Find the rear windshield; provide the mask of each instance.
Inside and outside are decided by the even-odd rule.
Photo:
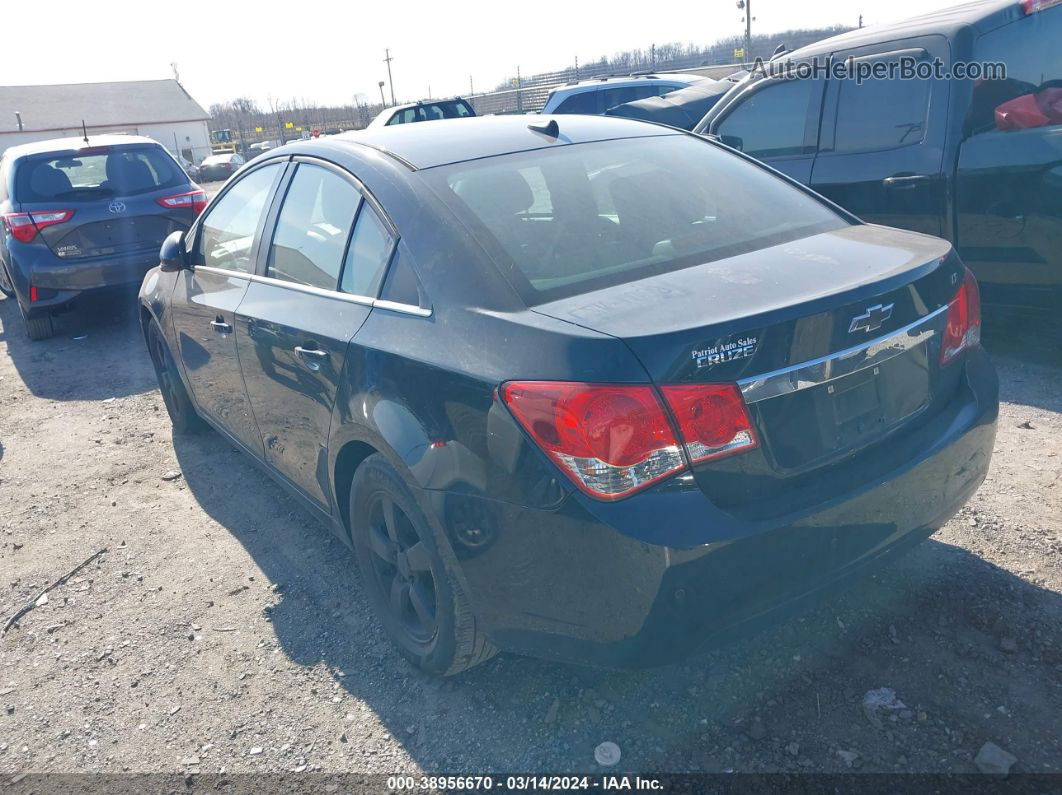
[[[187,177],[176,162],[159,146],[139,145],[137,146],[89,147],[79,152],[53,153],[30,156],[19,162],[16,174],[16,199],[21,202],[71,201],[134,195],[186,184]]]
[[[743,253],[846,226],[848,222],[825,205],[767,171],[698,138],[683,134],[563,146],[457,164],[424,172],[442,198],[479,235],[526,302],[531,305]]]

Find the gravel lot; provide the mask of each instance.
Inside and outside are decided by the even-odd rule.
[[[617,771],[978,771],[974,758],[989,741],[1017,758],[1013,771],[1062,773],[1062,363],[1033,330],[1020,337],[1003,324],[985,332],[1002,378],[1003,410],[991,475],[967,508],[930,540],[890,569],[804,617],[708,655],[649,672],[619,673],[569,667],[504,654],[454,681],[431,681],[400,661],[364,605],[352,555],[242,456],[212,432],[192,440],[173,439],[129,297],[64,316],[55,340],[32,344],[24,337],[13,301],[0,299],[0,615],[5,620],[49,583],[101,548],[109,550],[59,588],[0,640],[0,773],[45,772],[343,771],[376,772],[598,771],[593,749],[607,740],[623,751]],[[890,687],[883,708],[864,709],[866,693]]]

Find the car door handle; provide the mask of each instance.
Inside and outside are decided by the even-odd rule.
[[[295,346],[294,351],[304,362],[307,368],[313,371],[317,371],[320,369],[322,360],[326,359],[328,355],[326,351],[316,347],[311,348],[300,346]]]
[[[883,185],[888,188],[903,189],[909,189],[917,187],[919,183],[928,181],[930,177],[926,175],[906,175],[902,176],[893,176],[883,179]]]
[[[210,324],[215,331],[219,333],[223,333],[227,334],[232,332],[232,327],[228,322],[223,321],[220,317],[210,322]]]

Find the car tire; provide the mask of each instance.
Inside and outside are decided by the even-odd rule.
[[[5,264],[0,260],[0,294],[6,297],[12,297],[14,294],[14,289],[12,280]]]
[[[39,341],[47,339],[54,335],[54,323],[51,314],[46,314],[34,317],[27,317],[23,311],[22,317],[26,333],[30,340],[35,341]]]
[[[453,572],[439,552],[436,537],[402,477],[383,455],[376,453],[365,459],[355,472],[350,491],[349,513],[354,547],[366,593],[391,642],[406,659],[427,673],[439,676],[453,676],[489,659],[498,651],[479,629],[465,594]]]
[[[155,370],[161,393],[175,433],[182,435],[192,435],[205,429],[206,425],[197,412],[186,390],[164,337],[156,322],[153,318],[148,325],[147,338],[149,353]]]

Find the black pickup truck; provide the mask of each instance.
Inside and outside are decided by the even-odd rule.
[[[776,58],[734,88],[706,114],[694,131],[711,134],[818,191],[866,221],[928,233],[949,239],[981,282],[987,302],[1062,311],[1062,0],[986,0],[932,13],[887,26],[854,30]],[[870,72],[876,62],[904,62],[935,71],[929,79],[905,79],[882,68],[879,77],[858,81],[853,74]],[[954,74],[971,63],[1004,63],[1005,75],[983,72],[976,78]],[[833,72],[829,66],[841,62],[848,70]]]

